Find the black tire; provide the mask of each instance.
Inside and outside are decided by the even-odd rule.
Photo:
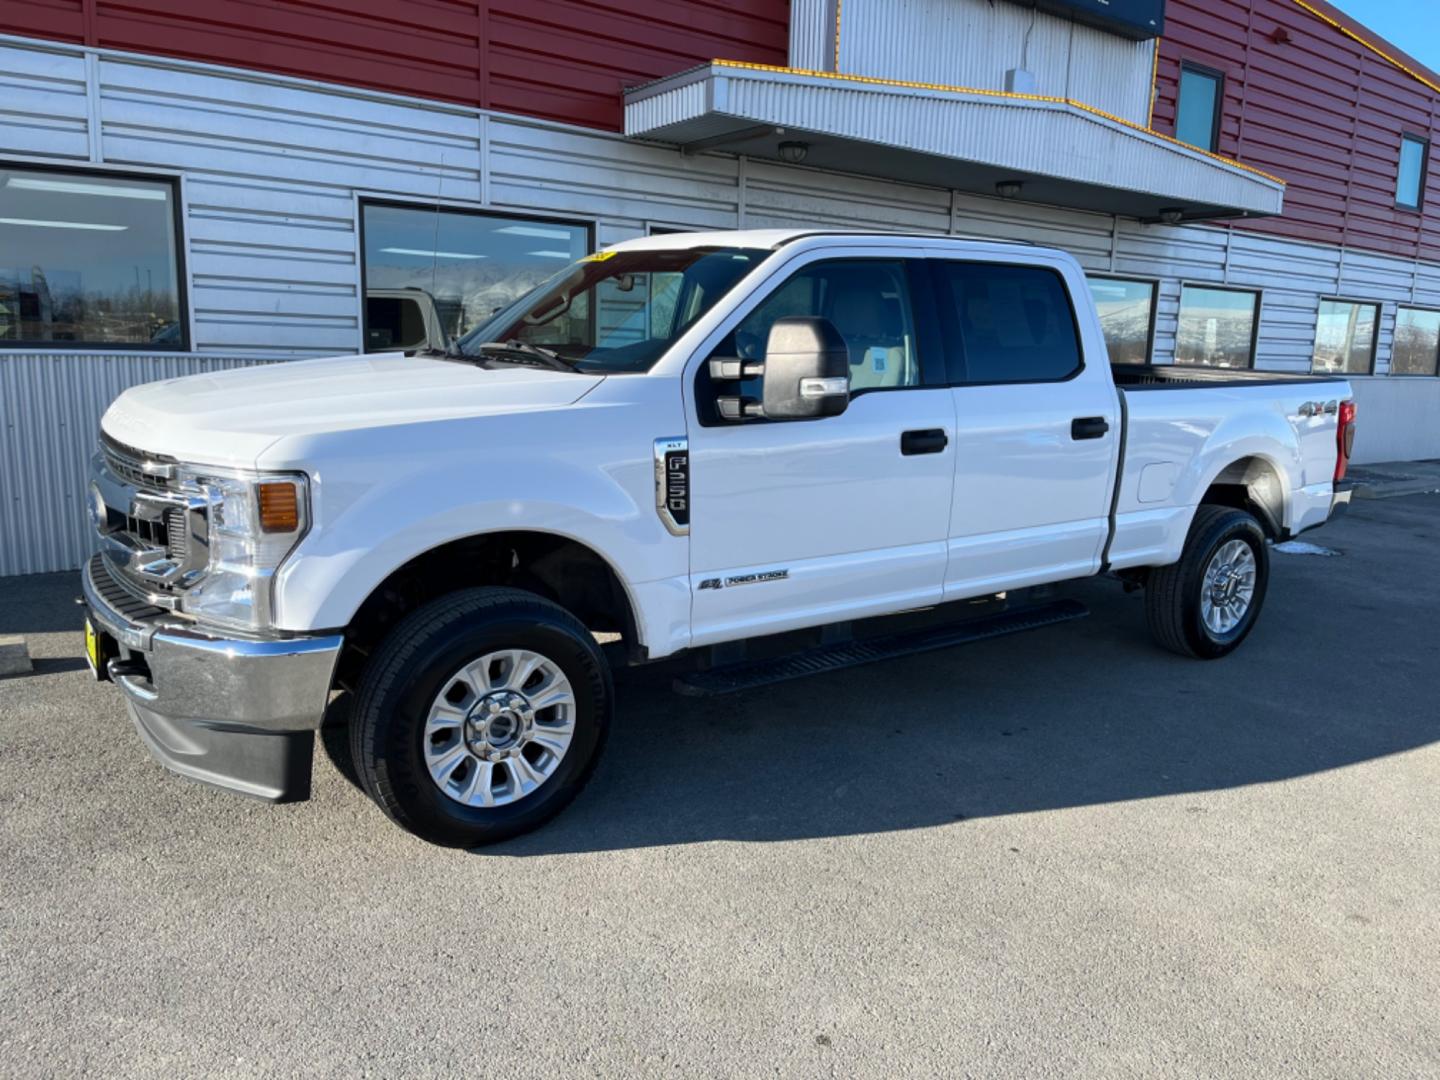
[[[368,663],[358,689],[350,723],[351,751],[361,786],[391,820],[423,839],[445,846],[476,847],[520,835],[545,823],[573,800],[591,775],[609,729],[613,697],[610,669],[589,631],[565,609],[533,593],[511,588],[477,588],[460,591],[427,604],[402,621]],[[452,675],[466,664],[490,652],[509,648],[530,649],[552,660],[569,680],[575,699],[575,729],[569,745],[553,772],[537,789],[506,805],[483,807],[467,805],[443,793],[432,778],[424,759],[424,727],[430,706]]]
[[[1257,519],[1245,510],[1215,505],[1200,505],[1193,520],[1180,560],[1174,564],[1153,569],[1147,579],[1145,600],[1148,627],[1155,641],[1163,648],[1188,658],[1213,659],[1225,656],[1237,648],[1253,628],[1262,607],[1268,586],[1269,558],[1264,531]],[[1224,634],[1217,633],[1205,624],[1201,608],[1204,574],[1216,552],[1226,543],[1238,539],[1250,546],[1256,562],[1256,578],[1251,602],[1237,625]]]

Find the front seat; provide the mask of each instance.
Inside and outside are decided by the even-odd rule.
[[[904,323],[898,300],[883,295],[881,281],[871,274],[840,279],[832,283],[827,305],[828,317],[842,335],[849,349],[851,389],[856,390],[913,385],[918,381],[910,369],[910,351],[907,347]]]

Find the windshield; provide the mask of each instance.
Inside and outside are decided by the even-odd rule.
[[[646,372],[684,331],[704,314],[741,279],[771,254],[769,250],[717,247],[683,249],[600,252],[581,259],[456,341],[453,350],[469,357],[488,353],[484,346],[508,345],[547,353],[582,373]]]

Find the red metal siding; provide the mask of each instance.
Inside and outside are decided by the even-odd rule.
[[[488,26],[490,107],[614,129],[622,128],[622,89],[678,72],[717,57],[784,65],[788,58],[788,0],[642,0],[491,0]]]
[[[1240,223],[1236,226],[1298,239],[1345,244],[1402,256],[1440,259],[1440,168],[1430,169],[1423,214],[1394,206],[1401,132],[1422,135],[1440,145],[1436,92],[1292,0],[1169,0],[1159,63],[1153,127],[1173,134],[1180,64],[1185,59],[1226,73],[1219,152],[1287,180],[1284,215]],[[1320,3],[1310,2],[1410,66],[1411,61]]]
[[[88,0],[3,0],[0,4],[0,31],[13,34],[39,37],[70,42],[85,42],[85,10]]]
[[[789,48],[787,0],[0,0],[0,28],[5,32],[206,61],[462,103],[617,130],[622,126],[621,89],[719,57],[783,65]]]

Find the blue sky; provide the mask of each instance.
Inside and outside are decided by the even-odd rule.
[[[1437,0],[1331,0],[1331,3],[1434,70],[1440,70],[1440,13],[1437,9]]]

